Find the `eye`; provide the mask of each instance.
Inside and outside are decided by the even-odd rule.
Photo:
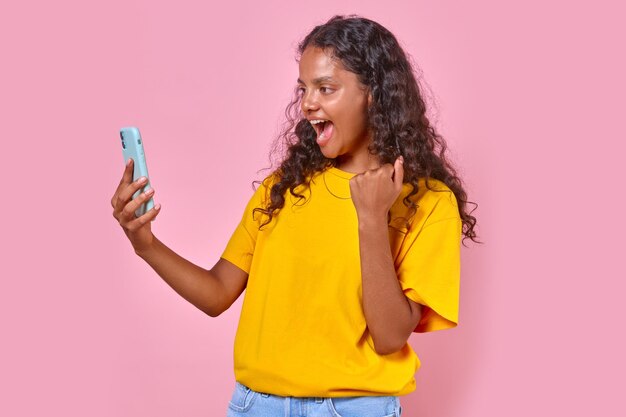
[[[329,94],[334,91],[333,89],[329,87],[323,86],[324,87],[320,87],[320,92],[322,92],[324,94]]]
[[[296,91],[299,96],[300,94],[300,96],[304,94],[305,90],[305,88],[303,87],[297,87]]]

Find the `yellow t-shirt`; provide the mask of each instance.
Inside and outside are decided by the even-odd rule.
[[[257,227],[268,218],[260,212],[251,212],[256,207],[265,207],[273,177],[269,175],[254,193],[245,210],[242,219],[221,256],[249,274],[234,347],[235,380],[257,391],[283,396],[325,397],[405,395],[415,390],[415,374],[421,363],[408,342],[400,351],[387,355],[377,354],[366,323],[362,305],[362,287],[357,213],[350,196],[349,180],[354,174],[332,167],[313,175],[309,190],[302,184],[295,191],[305,196],[305,200],[299,200],[287,190],[285,205],[260,232]],[[455,196],[443,182],[430,179],[431,188],[448,190],[444,193],[427,190],[422,179],[419,184],[419,193],[411,197],[419,205],[407,233],[403,220],[396,218],[409,213],[401,199],[412,189],[406,184],[391,210],[393,227],[389,227],[389,241],[380,244],[390,244],[400,285],[407,297],[423,305],[423,317],[414,332],[425,332],[454,327],[458,321],[461,222]]]

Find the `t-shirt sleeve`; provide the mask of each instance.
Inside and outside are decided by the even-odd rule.
[[[267,220],[267,216],[258,211],[254,212],[254,208],[265,208],[264,204],[269,193],[267,185],[268,177],[257,188],[248,202],[246,206],[242,217],[240,221],[228,242],[221,256],[224,259],[232,263],[247,273],[249,273],[259,231],[259,226]]]
[[[458,212],[456,201],[453,193],[441,193],[442,195],[421,228],[417,230],[409,230],[401,247],[402,258],[397,272],[404,294],[410,299],[422,305],[422,317],[414,331],[420,333],[452,328],[458,324],[460,277],[460,248],[462,233],[462,222]]]

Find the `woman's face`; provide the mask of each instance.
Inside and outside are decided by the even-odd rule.
[[[338,158],[338,167],[359,171],[367,169],[369,153],[367,149],[371,139],[368,130],[367,110],[369,102],[369,95],[365,88],[359,81],[356,74],[346,70],[340,62],[331,58],[323,49],[311,46],[306,48],[300,59],[298,84],[301,97],[301,110],[316,131],[318,144],[324,156],[328,158]],[[324,122],[316,123],[317,119]]]

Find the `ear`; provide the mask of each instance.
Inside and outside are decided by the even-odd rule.
[[[372,100],[372,97],[371,92],[368,92],[368,99],[367,101],[368,107],[371,106],[373,98]]]

